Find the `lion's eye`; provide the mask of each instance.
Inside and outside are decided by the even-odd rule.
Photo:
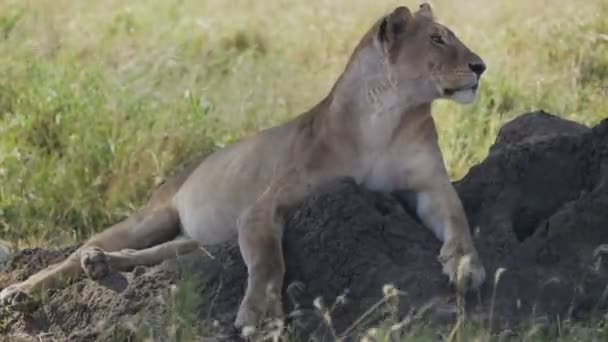
[[[431,35],[431,40],[435,43],[440,45],[444,45],[445,43],[442,36],[440,35]]]

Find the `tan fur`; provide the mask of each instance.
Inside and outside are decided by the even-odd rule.
[[[434,21],[430,6],[424,4],[415,14],[405,7],[400,7],[378,21],[361,40],[329,95],[311,110],[280,126],[266,130],[211,155],[197,165],[185,169],[156,190],[148,204],[137,213],[92,238],[64,262],[50,267],[19,283],[5,289],[0,294],[0,304],[18,307],[35,291],[61,285],[60,280],[77,276],[83,272],[93,279],[137,265],[152,265],[172,256],[191,251],[199,244],[214,244],[237,238],[249,274],[247,288],[236,319],[236,326],[255,324],[267,316],[281,316],[281,291],[285,268],[281,247],[282,225],[278,207],[298,202],[318,184],[340,176],[349,176],[371,189],[385,191],[408,189],[417,193],[415,205],[420,218],[444,243],[439,256],[444,271],[460,290],[478,287],[485,280],[485,272],[476,252],[462,206],[449,180],[437,141],[437,134],[430,110],[432,101],[443,97],[467,103],[473,100],[480,76],[485,68],[481,59],[460,42],[450,30]],[[181,233],[192,240],[172,240]]]

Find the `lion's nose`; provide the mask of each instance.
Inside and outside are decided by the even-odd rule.
[[[486,65],[482,62],[477,62],[473,63],[469,63],[469,67],[478,77],[481,76],[486,69]]]

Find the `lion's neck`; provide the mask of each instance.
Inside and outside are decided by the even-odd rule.
[[[350,130],[352,135],[358,140],[359,144],[368,149],[381,149],[390,144],[393,138],[409,121],[416,122],[424,115],[430,119],[430,102],[420,98],[414,81],[410,86],[397,84],[395,79],[390,74],[378,49],[371,44],[366,47],[358,50],[331,92],[328,113],[334,127],[339,127],[343,130]],[[415,116],[419,119],[411,120],[411,116]]]

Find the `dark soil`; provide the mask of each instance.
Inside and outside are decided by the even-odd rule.
[[[523,115],[503,127],[486,160],[471,169],[467,176],[455,184],[464,204],[481,258],[488,270],[488,280],[480,291],[465,297],[467,318],[488,325],[491,297],[495,289],[495,301],[492,326],[496,329],[513,329],[530,324],[531,320],[584,319],[607,310],[602,294],[608,283],[607,266],[595,252],[601,244],[608,244],[608,119],[592,129],[540,112]],[[358,324],[351,334],[386,317],[393,322],[418,315],[425,322],[436,324],[453,324],[457,313],[455,292],[450,288],[437,260],[440,244],[400,203],[398,194],[384,195],[365,190],[349,179],[340,179],[323,186],[289,212],[284,242],[288,271],[285,310],[292,314],[288,324],[302,335],[314,332],[318,336],[330,336],[312,302],[320,296],[325,306],[331,307],[334,331],[340,334],[383,297],[383,286],[390,283],[404,293],[379,307]],[[40,308],[30,315],[0,313],[0,332],[10,340],[66,339],[79,340],[108,339],[112,337],[111,326],[123,327],[113,332],[115,339],[124,339],[126,332],[140,330],[158,340],[166,339],[167,326],[180,327],[188,310],[177,318],[169,314],[189,306],[194,308],[193,322],[206,322],[205,334],[233,338],[230,327],[244,290],[246,271],[234,243],[209,249],[215,260],[200,252],[150,268],[137,268],[132,272],[112,275],[98,283],[83,278],[63,290],[51,292]],[[20,251],[0,275],[0,288],[26,277],[41,268],[66,256],[74,247],[58,251],[38,249]],[[198,289],[199,298],[182,298],[188,287]],[[506,268],[495,287],[495,270]],[[346,303],[335,303],[340,294],[346,294]],[[304,289],[297,292],[294,282],[303,283]]]

